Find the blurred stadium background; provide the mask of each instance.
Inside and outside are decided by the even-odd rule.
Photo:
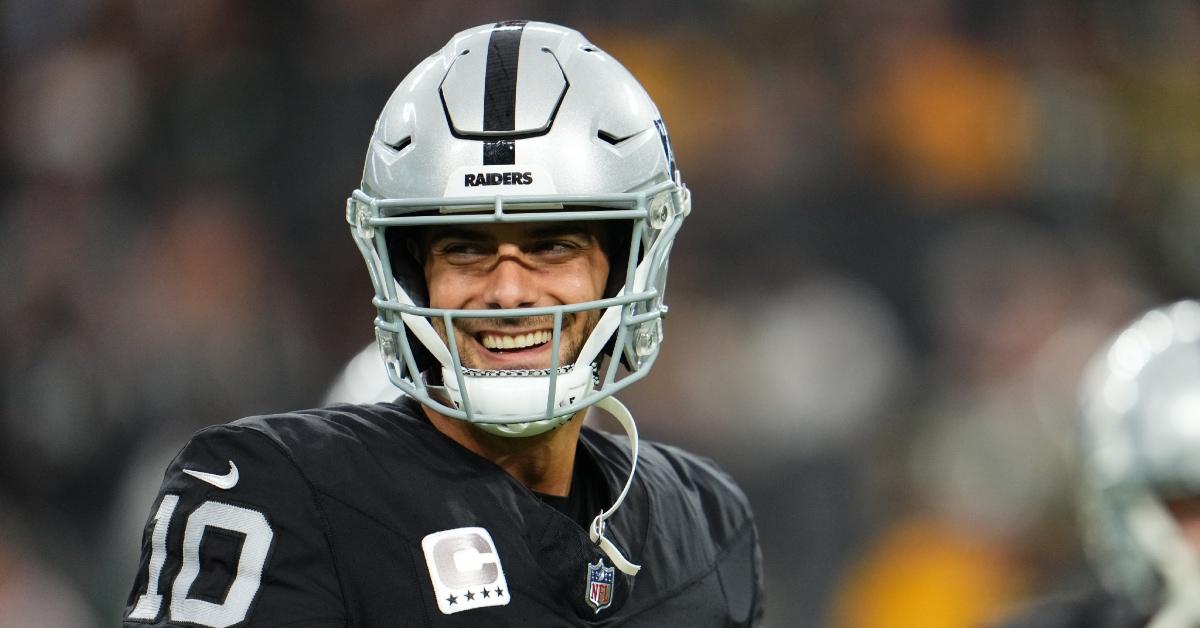
[[[115,626],[136,568],[140,536],[165,464],[192,430],[239,416],[315,405],[346,361],[372,339],[369,279],[343,223],[343,201],[359,180],[363,155],[377,112],[406,71],[462,28],[507,18],[547,19],[576,27],[629,66],[661,106],[696,207],[676,247],[666,349],[653,375],[627,395],[646,436],[678,443],[716,459],[741,481],[757,510],[766,564],[769,626],[953,628],[980,625],[1034,596],[1071,587],[1086,579],[1072,506],[1071,430],[1077,373],[1101,339],[1144,307],[1200,291],[1200,4],[1188,1],[946,0],[704,0],[677,7],[647,2],[313,0],[290,2],[216,0],[43,0],[0,4],[0,560],[0,626]]]

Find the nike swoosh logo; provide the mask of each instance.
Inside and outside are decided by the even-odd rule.
[[[239,473],[236,464],[231,460],[229,461],[230,469],[226,474],[221,475],[203,472],[190,469],[183,469],[184,473],[224,490],[232,489],[239,482]]]

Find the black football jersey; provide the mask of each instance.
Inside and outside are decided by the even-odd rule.
[[[140,566],[126,609],[124,626],[285,627],[289,628],[447,626],[685,626],[691,628],[758,625],[762,615],[760,556],[756,533],[745,497],[735,484],[710,462],[672,447],[642,441],[637,473],[627,498],[609,523],[607,536],[643,569],[635,578],[620,573],[589,539],[586,530],[489,461],[466,450],[428,424],[414,400],[392,404],[340,406],[306,412],[249,418],[199,431],[170,465],[146,526]],[[585,427],[579,442],[614,496],[624,483],[630,464],[627,440]]]

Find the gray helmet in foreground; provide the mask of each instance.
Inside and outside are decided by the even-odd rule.
[[[623,66],[571,29],[539,22],[505,22],[466,30],[453,37],[444,48],[418,65],[400,84],[383,109],[370,142],[361,185],[347,202],[347,221],[369,267],[375,291],[377,336],[390,380],[404,392],[445,415],[470,422],[501,436],[529,436],[554,428],[576,413],[645,376],[656,359],[662,337],[663,296],[671,244],[690,208],[689,196],[675,165],[666,131],[654,102]],[[621,234],[607,251],[612,269],[608,289],[602,300],[556,306],[505,310],[431,309],[421,265],[397,243],[408,230],[425,225],[612,220]],[[546,370],[484,371],[463,368],[452,333],[448,344],[429,321],[439,319],[450,329],[456,319],[553,316],[553,362]],[[557,364],[564,316],[589,309],[604,312],[573,364]],[[605,354],[613,355],[603,373],[598,369]]]
[[[1200,552],[1185,539],[1177,522],[1166,506],[1167,499],[1200,496],[1200,302],[1184,301],[1150,311],[1117,335],[1094,358],[1082,383],[1084,484],[1082,495],[1089,552],[1106,586],[1153,616],[1150,627],[1200,626]]]

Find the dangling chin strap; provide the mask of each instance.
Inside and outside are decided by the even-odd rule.
[[[636,472],[638,457],[638,433],[631,413],[620,401],[613,397],[606,397],[594,405],[612,415],[623,427],[630,441],[631,465],[629,476],[622,490],[611,507],[602,511],[594,518],[589,528],[589,537],[613,563],[616,568],[626,575],[634,576],[640,571],[641,566],[633,563],[624,556],[614,543],[605,536],[606,521],[614,514],[625,498],[629,490]]]

